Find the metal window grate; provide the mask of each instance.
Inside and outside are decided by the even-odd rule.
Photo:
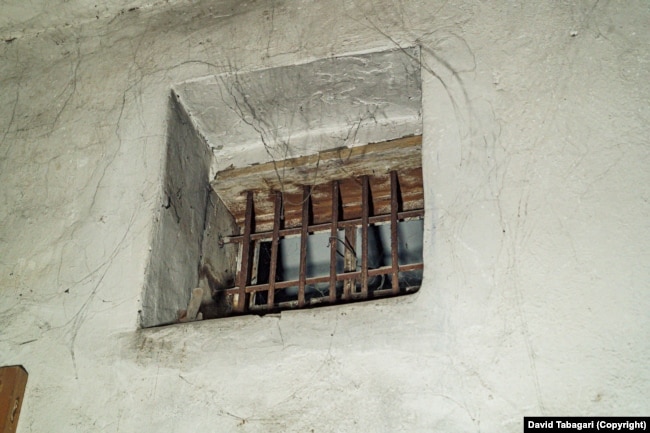
[[[241,234],[224,238],[223,243],[237,243],[240,250],[235,287],[222,290],[224,294],[232,296],[234,313],[254,312],[259,313],[291,308],[299,308],[404,294],[416,291],[420,286],[423,267],[421,249],[414,259],[400,253],[400,233],[408,222],[419,221],[421,227],[424,214],[423,200],[419,201],[420,206],[404,210],[399,171],[393,170],[388,174],[389,190],[389,208],[373,201],[372,186],[384,181],[381,176],[364,175],[357,178],[337,179],[323,185],[303,185],[300,204],[300,224],[284,228],[286,205],[292,200],[295,209],[295,196],[277,191],[271,194],[273,222],[271,230],[255,231],[255,213],[256,197],[253,191],[246,191],[245,215]],[[283,257],[280,250],[288,248],[289,240],[299,238],[299,244],[293,243],[298,251],[298,275],[289,276],[281,270],[287,266],[286,251]],[[328,270],[311,275],[315,255],[321,259],[329,257]],[[327,235],[327,253],[313,251],[315,242],[309,237]],[[314,224],[314,208],[323,209],[326,204],[329,212],[329,221],[322,222],[322,214]],[[352,213],[344,211],[360,201],[360,214],[346,219]],[[415,169],[420,180],[416,194],[422,197],[421,168],[408,170],[410,178]],[[350,182],[360,184],[360,198],[350,193]],[[319,195],[318,204],[314,204],[315,188],[328,191]],[[374,213],[375,208],[381,209],[378,213]],[[407,187],[413,188],[412,181]]]

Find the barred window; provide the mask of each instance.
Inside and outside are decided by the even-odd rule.
[[[422,244],[424,202],[421,162],[421,135],[391,141],[327,151],[314,155],[219,172],[211,184],[214,192],[230,215],[232,232],[218,236],[219,248],[229,248],[236,268],[229,284],[213,286],[212,294],[217,303],[221,303],[218,316],[249,313],[260,314],[279,310],[311,307],[413,293],[419,289],[423,275]]]

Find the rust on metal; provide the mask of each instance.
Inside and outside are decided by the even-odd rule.
[[[269,286],[267,300],[268,309],[273,308],[274,304],[275,287],[277,267],[279,239],[279,234],[281,222],[282,202],[282,193],[277,190],[275,194],[274,213],[274,224],[271,248],[271,256],[269,276]]]
[[[391,219],[390,223],[391,241],[391,254],[392,276],[391,282],[393,294],[399,294],[399,278],[398,271],[399,267],[398,258],[398,210],[399,205],[398,200],[398,177],[396,171],[391,171]]]
[[[346,273],[355,272],[357,267],[357,258],[355,249],[357,228],[356,226],[346,226],[344,230],[345,243],[344,262],[344,272]],[[344,284],[343,299],[346,300],[350,299],[351,293],[356,287],[356,281],[353,279],[345,279]]]
[[[424,215],[424,209],[414,209],[412,210],[398,212],[398,220],[404,220],[422,218]],[[338,229],[349,227],[359,227],[361,223],[361,217],[349,220],[339,220],[338,225]],[[390,213],[370,216],[368,220],[370,224],[389,222],[391,217]],[[261,231],[263,232],[251,233],[251,241],[264,240],[271,240],[273,231]],[[284,228],[279,231],[280,238],[294,235],[298,235],[302,232],[302,227],[296,227],[294,228]],[[331,223],[324,223],[322,224],[311,224],[308,228],[309,233],[325,231],[331,227]],[[241,242],[244,235],[235,235],[222,238],[221,242],[225,244]]]
[[[400,263],[400,229],[402,221],[424,218],[424,194],[420,154],[421,136],[388,142],[322,152],[316,155],[240,169],[228,170],[218,174],[212,185],[233,218],[233,235],[223,238],[223,244],[239,244],[240,257],[235,287],[222,291],[233,300],[233,312],[266,311],[361,300],[374,297],[393,296],[416,291],[422,277],[403,273],[416,271],[419,275],[424,266],[420,257],[418,263],[406,263],[410,258]],[[285,280],[283,274],[283,239],[300,237],[298,275]],[[314,233],[329,234],[329,268],[326,257],[314,256],[309,238]],[[373,254],[376,236],[378,250],[391,248],[385,263],[374,263]],[[328,291],[312,291],[313,285],[330,286]],[[260,256],[270,241],[270,258]],[[295,297],[283,291],[296,288],[298,292]],[[384,239],[384,228],[390,228],[390,239]],[[282,170],[283,179],[277,180],[278,168]],[[342,269],[336,265],[342,255]],[[324,260],[322,272],[320,266],[320,260]],[[315,163],[318,171],[311,169]]]
[[[421,135],[385,142],[324,151],[319,153],[281,161],[274,161],[250,167],[228,169],[218,172],[210,185],[230,211],[238,225],[242,228],[245,217],[245,191],[255,191],[256,228],[260,231],[271,231],[273,222],[273,191],[280,190],[284,192],[284,224],[286,228],[299,227],[301,222],[301,205],[302,185],[312,185],[312,203],[314,223],[330,223],[330,193],[329,182],[339,179],[342,202],[346,204],[339,218],[347,220],[360,217],[361,205],[358,180],[351,177],[352,172],[354,176],[371,175],[374,213],[389,213],[390,201],[390,170],[399,170],[403,195],[403,210],[422,208],[423,198],[421,160]],[[317,166],[318,170],[310,169]]]
[[[361,267],[361,292],[364,296],[368,296],[368,236],[369,214],[369,180],[368,176],[362,176],[362,216],[361,227],[362,245],[361,258],[362,262]]]
[[[354,271],[338,274],[337,273],[336,280],[339,281],[353,281],[361,276],[361,271]],[[368,270],[368,276],[388,275],[392,275],[392,266],[386,266]],[[287,281],[275,282],[275,289],[277,290],[297,286],[300,282],[300,280],[285,280]],[[423,269],[423,263],[419,262],[400,266],[399,269],[400,272],[419,270]],[[246,293],[253,293],[265,291],[269,289],[269,284],[261,284],[257,285],[251,285],[246,288]],[[312,284],[328,282],[330,277],[328,276],[324,276],[305,278],[305,284]],[[238,293],[238,288],[224,290],[225,293]]]
[[[421,136],[412,136],[386,142],[323,151],[319,153],[281,161],[273,161],[249,167],[227,169],[217,173],[211,185],[215,192],[230,211],[238,225],[243,228],[245,208],[246,208],[245,191],[255,191],[255,205],[256,225],[259,230],[271,231],[273,222],[273,191],[282,191],[285,195],[284,227],[300,227],[302,185],[312,185],[312,205],[314,210],[313,217],[315,223],[329,223],[329,181],[340,179],[341,198],[346,205],[342,212],[341,219],[349,219],[361,216],[361,201],[353,199],[352,195],[356,195],[356,181],[350,176],[372,175],[377,184],[373,186],[373,195],[376,201],[385,202],[388,209],[389,181],[388,173],[392,170],[397,170],[404,175],[402,186],[406,192],[409,184],[421,183],[421,170],[412,169],[421,165]],[[405,200],[421,201],[422,188],[412,190],[417,194]],[[375,212],[382,212],[379,203],[375,203]],[[405,175],[412,170],[413,176]],[[321,205],[327,211],[321,212]],[[315,176],[314,167],[318,168]],[[404,210],[410,209],[407,205]]]
[[[335,180],[331,182],[331,224],[329,244],[330,250],[330,268],[329,291],[329,302],[336,302],[336,257],[338,245],[338,228],[339,206],[339,186],[338,181]]]
[[[246,288],[249,282],[250,274],[250,254],[251,234],[253,227],[253,220],[254,216],[253,205],[254,196],[252,191],[248,191],[247,196],[246,214],[242,244],[241,249],[241,265],[239,274],[238,289],[238,298],[235,310],[238,312],[244,312],[246,305]]]
[[[306,185],[303,186],[302,215],[301,240],[300,241],[300,259],[298,305],[301,309],[305,304],[305,285],[307,261],[307,244],[309,220],[310,187]]]

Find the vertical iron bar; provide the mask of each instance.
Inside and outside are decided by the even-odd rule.
[[[356,236],[357,226],[346,226],[344,230],[345,241],[344,264],[344,272],[355,272],[357,267],[357,258],[355,249],[356,247]],[[355,279],[346,279],[344,282],[344,289],[342,298],[345,300],[349,299],[353,288],[356,284]]]
[[[310,187],[306,184],[303,188],[302,213],[301,239],[300,254],[300,267],[299,280],[298,303],[298,307],[301,308],[305,306],[305,285],[307,262],[307,244],[309,220],[310,194]]]
[[[391,238],[391,254],[392,276],[392,291],[395,295],[399,294],[399,286],[398,239],[398,222],[397,215],[399,210],[398,195],[398,177],[396,171],[390,171],[391,193],[391,220],[390,224]]]
[[[332,202],[331,209],[331,222],[330,245],[330,270],[329,293],[329,302],[336,302],[336,266],[338,242],[338,230],[339,208],[339,186],[338,181],[335,180],[331,182],[331,198]]]
[[[248,190],[247,197],[244,230],[242,246],[241,266],[239,276],[239,291],[237,304],[235,310],[238,312],[244,312],[246,304],[246,287],[248,283],[250,274],[250,241],[253,223],[253,192]]]
[[[282,201],[282,193],[277,190],[275,194],[274,213],[274,218],[271,251],[271,259],[269,277],[269,287],[267,299],[267,308],[272,309],[274,305],[274,297],[276,277],[278,255],[279,237],[279,233],[281,221]]]
[[[259,264],[260,248],[260,242],[252,240],[251,244],[252,244],[251,248],[252,254],[252,260],[250,266],[251,270],[250,275],[250,285],[257,285],[258,283]]]
[[[368,230],[369,208],[369,179],[367,175],[362,177],[362,231],[362,248],[361,257],[362,261],[361,270],[361,290],[364,298],[368,296]]]
[[[257,241],[251,239],[251,256],[252,258],[249,265],[250,271],[250,278],[248,284],[250,286],[259,284],[258,283],[259,262],[261,242]],[[246,311],[255,307],[257,292],[253,292],[251,293],[247,293],[247,304],[248,306]]]

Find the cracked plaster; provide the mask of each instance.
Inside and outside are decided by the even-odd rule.
[[[18,432],[223,430],[228,431],[521,431],[521,416],[551,414],[648,415],[650,300],[650,182],[648,178],[650,12],[646,2],[575,2],[562,4],[494,2],[224,2],[163,5],[64,25],[58,17],[39,24],[22,15],[4,29],[26,28],[11,42],[1,42],[0,85],[5,102],[0,111],[0,364],[24,364],[30,375]],[[422,288],[415,296],[340,307],[285,313],[278,317],[244,317],[147,330],[136,329],[154,222],[163,204],[162,175],[169,91],[174,84],[235,70],[260,70],[344,54],[395,48],[396,44],[422,47],[424,163],[426,188],[425,255],[427,270]]]
[[[145,327],[171,323],[177,319],[178,311],[187,305],[192,288],[197,286],[199,263],[204,263],[206,257],[219,256],[220,260],[208,260],[215,266],[222,268],[223,256],[210,240],[210,225],[224,225],[205,214],[210,208],[207,195],[216,172],[229,167],[240,167],[312,154],[330,149],[382,141],[422,134],[420,54],[418,47],[408,47],[401,49],[331,58],[298,65],[266,69],[261,71],[214,76],[175,85],[171,96],[164,180],[165,212],[161,212],[155,228],[141,311],[141,324]],[[231,235],[230,231],[218,233],[212,235]]]
[[[403,49],[332,58],[296,65],[240,74],[228,74],[195,80],[174,86],[176,94],[214,154],[211,175],[230,166],[238,167],[307,155],[333,148],[384,141],[421,133],[420,51],[416,48],[407,47]]]

